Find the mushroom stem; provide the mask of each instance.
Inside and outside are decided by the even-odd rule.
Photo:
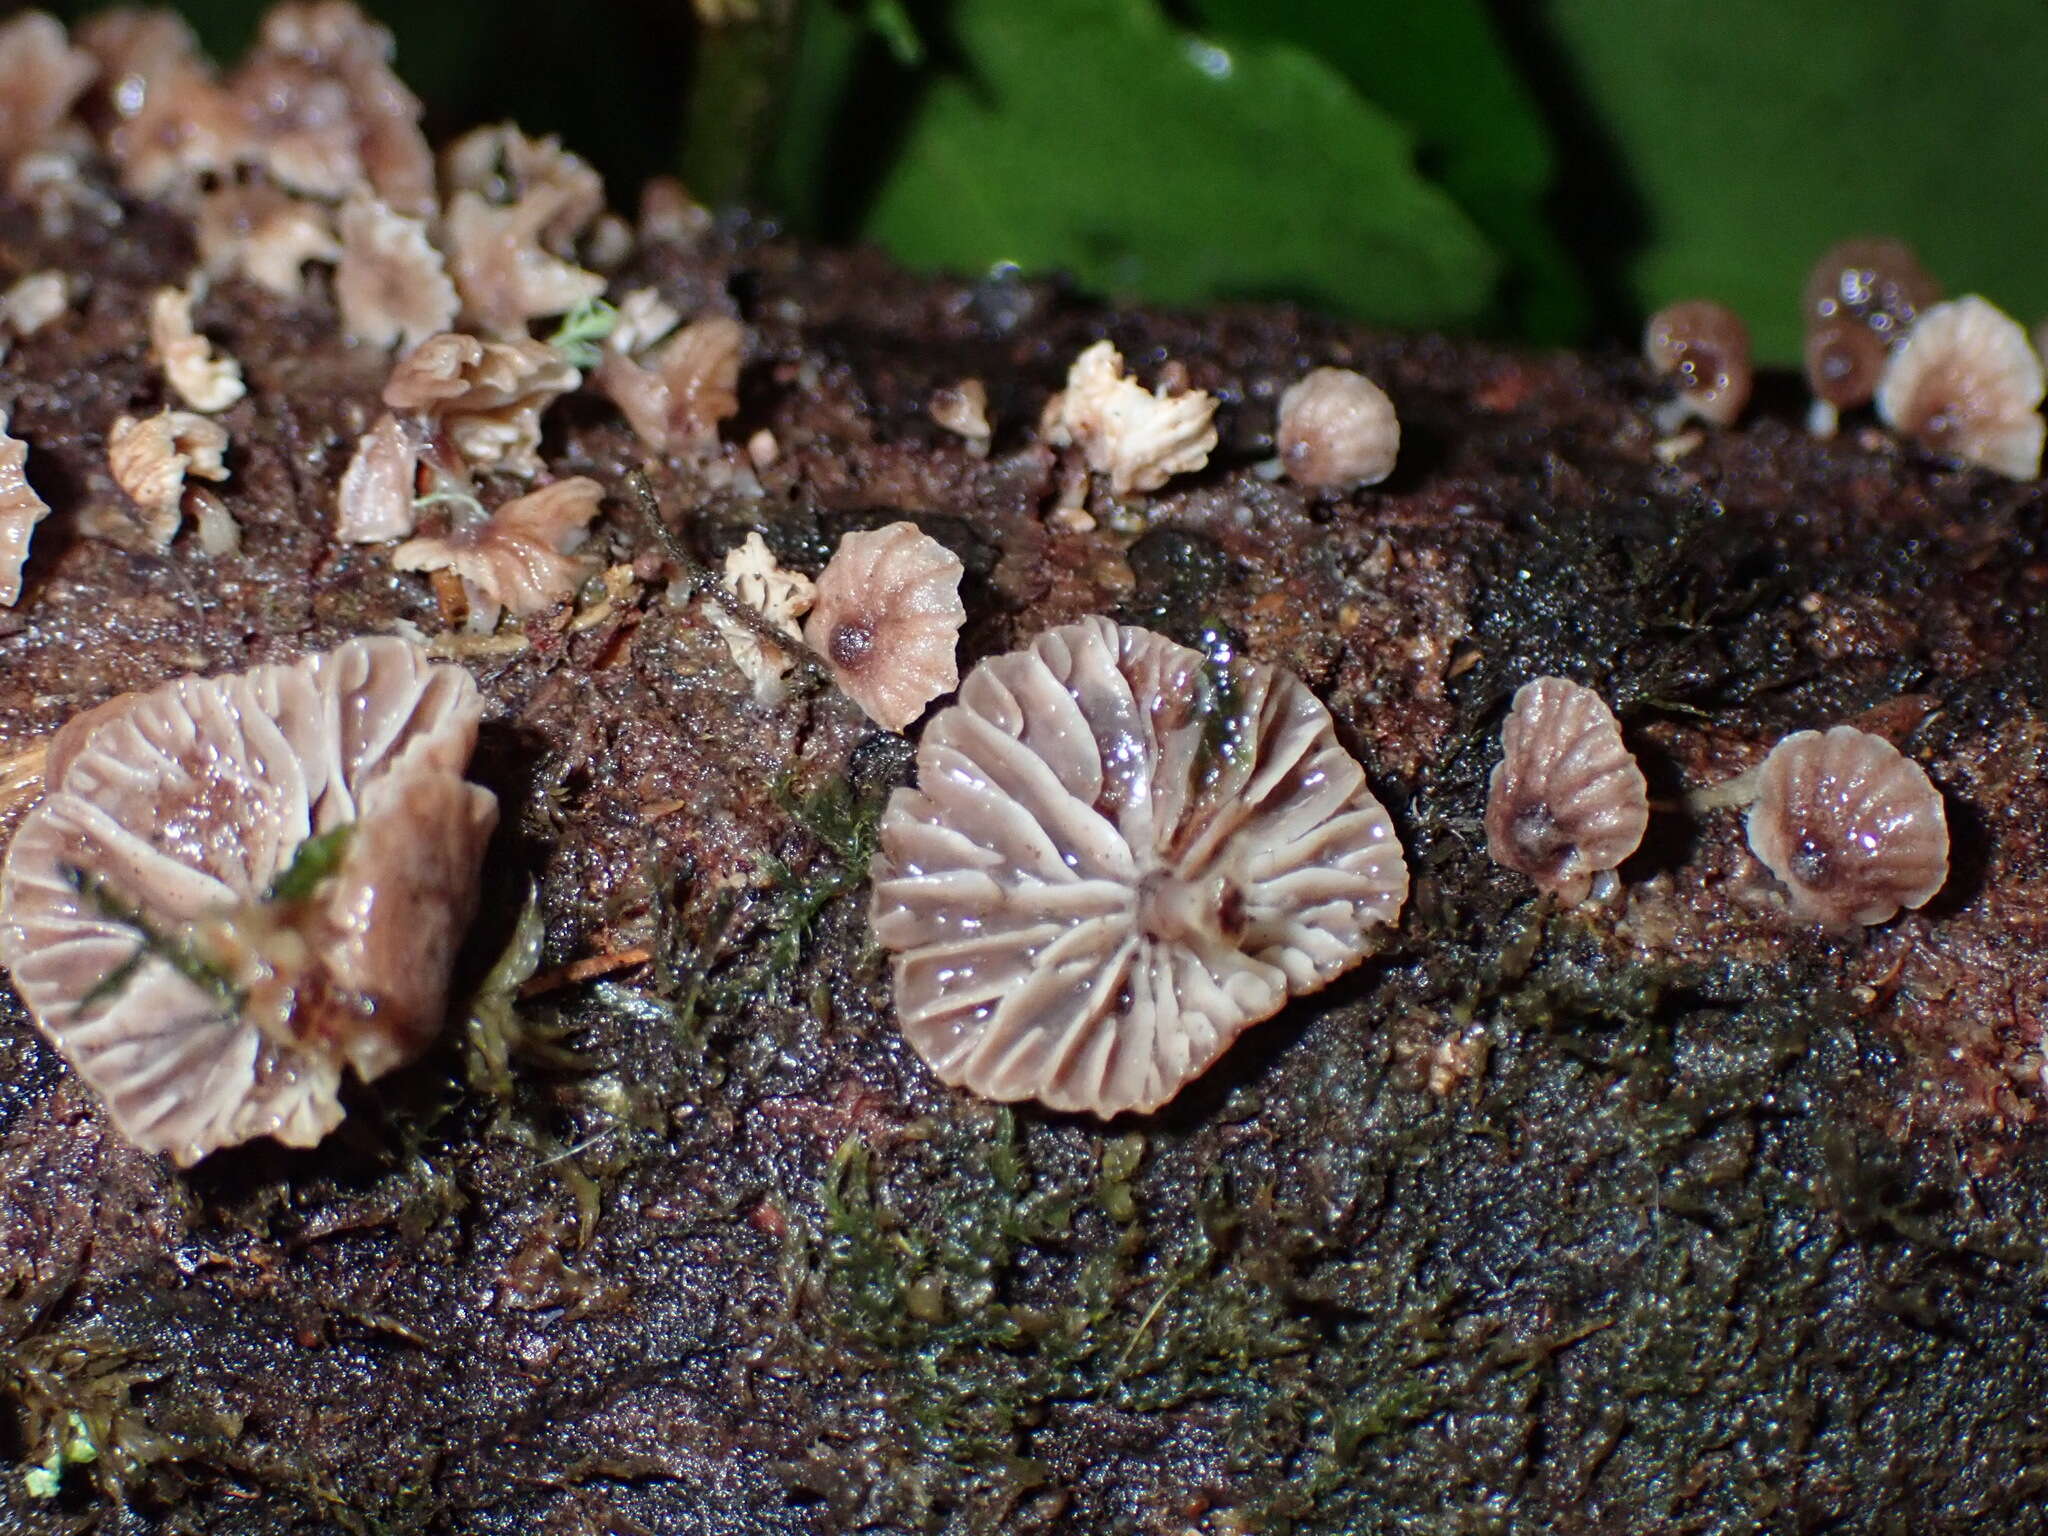
[[[1717,783],[1685,792],[1683,802],[1687,810],[1696,814],[1722,809],[1739,809],[1753,803],[1759,795],[1762,767],[1760,763],[1743,772]]]

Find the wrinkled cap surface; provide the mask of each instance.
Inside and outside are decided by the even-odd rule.
[[[1747,816],[1750,849],[1788,889],[1794,914],[1839,931],[1886,922],[1902,908],[1919,908],[1934,896],[1948,876],[1949,839],[1942,797],[1921,768],[1882,738],[1846,725],[1823,732],[1801,731],[1774,746],[1758,773],[1758,795]]]
[[[871,914],[877,938],[894,953],[895,1008],[907,1038],[940,1078],[997,1101],[1028,1099],[1103,1116],[1159,1107],[1210,1066],[1241,1031],[1359,962],[1405,903],[1409,875],[1389,817],[1335,737],[1328,710],[1290,673],[1238,660],[1217,661],[1145,630],[1094,618],[1048,631],[1023,650],[983,661],[964,682],[958,702],[933,717],[920,740],[917,788],[896,791],[881,823]]]
[[[1290,479],[1309,487],[1339,489],[1380,483],[1393,473],[1401,435],[1393,401],[1373,381],[1352,370],[1324,366],[1313,370],[1282,393],[1278,405],[1276,444],[1282,466]]]
[[[478,864],[496,817],[495,797],[462,779],[482,707],[472,679],[399,639],[356,640],[329,654],[218,678],[185,678],[99,706],[58,736],[50,758],[51,791],[19,827],[0,875],[0,956],[41,1029],[102,1098],[120,1131],[138,1146],[190,1163],[214,1149],[268,1133],[291,1145],[312,1145],[342,1118],[337,1094],[344,1065],[369,1078],[415,1055],[439,1028],[449,967],[476,900]],[[336,868],[293,897],[272,890],[313,838],[348,827]],[[144,947],[143,925],[164,943]]]
[[[805,625],[805,641],[826,660],[837,683],[873,720],[890,730],[901,730],[918,718],[932,700],[958,685],[957,638],[966,616],[959,590],[964,568],[959,558],[911,522],[899,522],[880,529],[847,533],[817,580],[814,604]]]
[[[1887,363],[1877,389],[1879,415],[1889,425],[1935,451],[1975,463],[2017,480],[2039,477],[2047,426],[2038,409],[2045,395],[2042,362],[2024,328],[1980,296],[1968,295],[1932,306],[1922,314]]]
[[[1595,875],[1618,867],[1640,844],[1648,824],[1648,785],[1624,742],[1615,717],[1595,692],[1560,677],[1543,677],[1518,689],[1502,731],[1503,758],[1490,777],[1485,819],[1489,855],[1498,863],[1521,872],[1569,906],[1585,899]]]

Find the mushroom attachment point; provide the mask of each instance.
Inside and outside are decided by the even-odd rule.
[[[1309,488],[1341,490],[1377,484],[1393,472],[1399,448],[1400,428],[1394,404],[1375,382],[1352,370],[1324,367],[1313,370],[1283,392],[1279,400],[1276,440],[1281,467],[1290,479]]]
[[[1149,631],[1095,617],[1048,631],[1021,650],[982,661],[921,736],[917,787],[896,790],[880,825],[871,907],[875,935],[893,954],[895,1010],[907,1039],[942,1080],[998,1101],[1035,1099],[1055,1109],[1111,1115],[1157,1109],[1210,1066],[1242,1031],[1360,962],[1404,905],[1410,878],[1390,818],[1336,738],[1330,714],[1299,680],[1277,668],[1185,648]]]
[[[825,659],[838,685],[869,717],[889,730],[900,731],[917,719],[932,700],[958,686],[957,637],[967,615],[958,591],[964,569],[959,557],[907,520],[873,531],[847,533],[817,580],[814,602],[804,628],[805,642]]]
[[[450,969],[476,903],[481,855],[497,819],[495,796],[463,779],[482,708],[473,680],[400,639],[357,639],[327,654],[216,678],[185,677],[99,706],[61,730],[48,758],[49,795],[21,822],[0,872],[0,956],[40,1029],[102,1099],[117,1129],[136,1145],[188,1165],[216,1149],[268,1134],[293,1147],[315,1144],[343,1118],[338,1093],[344,1068],[369,1081],[419,1054],[442,1025]]]
[[[1942,797],[1920,767],[1883,739],[1852,727],[1838,725],[1824,732],[1802,731],[1780,740],[1762,764],[1746,825],[1751,850],[1788,889],[1794,914],[1839,932],[1889,921],[1902,908],[1919,908],[1941,888],[1948,874],[1949,840]]]
[[[1726,306],[1703,299],[1672,304],[1654,314],[1645,328],[1644,357],[1656,374],[1674,379],[1678,393],[1668,408],[1669,418],[1660,422],[1668,431],[1690,415],[1717,426],[1731,426],[1748,403],[1754,381],[1749,334],[1741,318]]]
[[[1560,677],[1542,677],[1518,689],[1502,731],[1503,758],[1491,773],[1485,816],[1488,852],[1495,862],[1524,874],[1568,906],[1588,896],[1595,876],[1615,869],[1639,847],[1648,824],[1648,784],[1625,744],[1616,718],[1595,692]]]

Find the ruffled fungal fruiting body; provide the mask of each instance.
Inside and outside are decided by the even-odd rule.
[[[958,590],[965,569],[957,556],[907,520],[874,531],[847,533],[816,582],[814,602],[804,628],[805,641],[826,660],[838,685],[878,724],[898,732],[917,719],[931,701],[958,686],[957,637],[967,615]]]
[[[1502,729],[1503,758],[1491,774],[1485,817],[1488,851],[1495,862],[1524,874],[1567,906],[1585,899],[1596,876],[1615,869],[1639,847],[1648,823],[1647,785],[1610,710],[1595,692],[1563,678],[1542,677],[1520,687]]]
[[[1314,369],[1282,393],[1278,405],[1276,441],[1280,465],[1290,480],[1313,489],[1341,490],[1381,483],[1394,469],[1400,442],[1399,421],[1392,401],[1377,384],[1354,370],[1324,367]]]
[[[187,476],[218,482],[228,477],[224,459],[230,436],[218,422],[192,412],[168,409],[141,420],[124,415],[116,419],[108,435],[108,464],[116,482],[141,511],[143,527],[158,548],[168,547],[181,525]]]
[[[63,24],[44,12],[28,10],[14,16],[0,27],[0,165],[10,169],[50,141],[99,70],[91,55],[72,46]]]
[[[281,297],[295,300],[304,294],[304,266],[311,262],[332,263],[342,255],[329,209],[313,201],[293,197],[262,181],[219,186],[201,194],[194,228],[203,270],[210,279],[240,274]]]
[[[1028,1099],[1103,1116],[1158,1108],[1213,1063],[1241,1031],[1359,962],[1406,901],[1408,870],[1389,818],[1336,738],[1328,711],[1288,672],[1235,659],[1212,659],[1148,631],[1093,618],[1045,632],[1025,649],[984,661],[965,679],[958,702],[933,717],[919,743],[917,788],[896,791],[881,822],[871,910],[876,937],[893,952],[895,1010],[907,1038],[941,1079],[996,1100]]]
[[[528,478],[539,472],[540,417],[556,398],[578,386],[582,375],[553,348],[530,338],[495,343],[462,333],[445,333],[432,337],[399,360],[386,383],[382,399],[394,409],[426,416],[444,432],[470,469],[500,471]]]
[[[1727,307],[1711,301],[1695,300],[1672,304],[1654,314],[1644,330],[1644,357],[1657,375],[1673,378],[1677,388],[1674,418],[1665,423],[1669,428],[1689,414],[1717,426],[1731,426],[1749,401],[1753,380],[1749,332],[1739,316]]]
[[[816,587],[805,575],[781,567],[759,532],[751,532],[745,541],[727,551],[724,561],[725,585],[735,598],[758,614],[763,625],[793,642],[800,638],[799,621],[810,608],[816,596]],[[713,627],[723,639],[735,663],[750,681],[756,703],[775,703],[783,697],[784,679],[794,664],[793,655],[736,618],[714,601],[704,609]]]
[[[449,148],[443,160],[450,195],[442,234],[451,272],[468,319],[490,335],[523,335],[529,320],[562,314],[605,291],[605,278],[570,261],[574,240],[604,208],[603,186],[594,169],[553,140],[533,141],[509,124],[475,131]]]
[[[1823,732],[1801,731],[1777,743],[1760,767],[1746,825],[1750,849],[1788,889],[1794,914],[1838,931],[1887,922],[1902,908],[1918,908],[1934,896],[1948,877],[1949,840],[1942,798],[1922,769],[1882,738],[1846,725]]]
[[[978,457],[987,455],[992,437],[992,429],[987,413],[989,403],[986,387],[980,379],[969,377],[934,392],[928,407],[931,417],[939,426],[963,439],[971,453]]]
[[[373,543],[410,536],[417,526],[416,485],[420,449],[395,416],[387,412],[362,436],[338,484],[336,537],[344,542]]]
[[[351,338],[376,346],[415,346],[453,326],[459,309],[457,293],[422,219],[405,217],[375,199],[355,198],[344,206],[339,217],[340,247],[333,288],[345,330]]]
[[[2039,410],[2044,392],[2043,364],[2024,328],[1981,297],[1970,295],[1927,308],[1886,365],[1876,398],[1883,421],[1935,452],[1978,464],[2016,480],[2039,477],[2046,427]]]
[[[746,342],[745,327],[727,315],[705,315],[680,328],[644,365],[616,349],[607,349],[595,375],[595,384],[616,404],[641,440],[655,453],[703,453],[717,446],[719,424],[739,411],[737,391]]]
[[[1104,339],[1083,351],[1071,366],[1064,391],[1048,402],[1041,430],[1055,447],[1080,446],[1090,469],[1110,476],[1112,492],[1119,497],[1159,489],[1174,475],[1203,469],[1218,440],[1213,419],[1218,401],[1202,390],[1172,390],[1164,383],[1152,393],[1124,374],[1123,359],[1112,343]]]
[[[27,482],[25,468],[28,445],[9,434],[7,413],[0,410],[0,605],[13,606],[20,598],[22,575],[34,529],[51,509]]]
[[[1823,254],[1809,273],[1803,296],[1805,373],[1816,398],[1812,425],[1825,436],[1833,431],[1839,412],[1868,403],[1875,395],[1887,355],[1902,342],[1921,312],[1941,298],[1940,285],[1924,270],[1910,245],[1886,238],[1859,238],[1840,243]]]
[[[413,538],[393,551],[392,566],[401,571],[451,570],[461,577],[472,594],[472,607],[501,607],[522,618],[570,599],[594,567],[574,554],[587,537],[587,526],[599,511],[603,487],[588,477],[569,477],[507,502],[484,519],[458,522],[441,536]]]
[[[150,333],[153,352],[173,390],[195,410],[210,413],[226,409],[247,393],[239,363],[231,356],[215,353],[209,340],[196,330],[191,311],[197,292],[166,287],[154,294],[150,311]]]
[[[49,758],[49,794],[20,824],[0,875],[0,956],[42,1031],[101,1097],[122,1135],[187,1165],[215,1149],[267,1134],[291,1145],[311,1145],[339,1123],[342,1070],[368,1081],[417,1055],[441,1025],[449,971],[476,900],[480,860],[497,815],[494,796],[462,779],[482,707],[472,680],[399,639],[355,640],[326,655],[212,679],[186,678],[109,702],[61,732]]]

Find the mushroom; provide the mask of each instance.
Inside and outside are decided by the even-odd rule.
[[[77,42],[98,60],[104,106],[112,120],[103,141],[127,191],[141,196],[161,199],[195,183],[201,176],[228,172],[244,146],[245,130],[230,98],[217,84],[189,26],[172,11],[119,8],[92,16],[78,28]]]
[[[1823,254],[1809,273],[1802,299],[1805,317],[1804,363],[1807,377],[1816,397],[1808,425],[1817,435],[1831,436],[1841,411],[1868,403],[1875,394],[1886,358],[1912,328],[1920,312],[1941,298],[1940,285],[1924,270],[1911,246],[1894,239],[1865,237],[1842,242]]]
[[[304,291],[303,267],[310,262],[333,263],[341,254],[328,209],[318,203],[291,196],[260,180],[217,187],[201,194],[195,228],[202,269],[210,279],[242,274],[281,298],[297,299]]]
[[[197,331],[190,311],[199,293],[196,287],[185,289],[167,287],[157,290],[151,301],[149,324],[152,351],[172,388],[196,411],[212,413],[226,409],[247,393],[239,363],[231,356],[215,354],[209,340]]]
[[[1886,365],[1877,393],[1878,411],[1884,422],[1935,452],[1978,464],[2014,479],[2036,479],[2041,472],[2045,425],[2039,409],[2044,393],[2043,363],[2023,327],[1981,297],[1971,295],[1934,305],[1924,312]]]
[[[781,567],[759,532],[750,532],[745,542],[728,550],[724,558],[725,585],[735,598],[755,611],[767,627],[795,642],[800,636],[798,621],[813,604],[817,589],[807,577]],[[756,703],[777,703],[784,693],[783,679],[794,664],[794,657],[712,601],[704,608],[713,627],[723,639],[735,663],[751,681]]]
[[[0,328],[15,338],[32,335],[64,314],[71,304],[71,285],[65,273],[54,270],[43,270],[25,274],[0,293]]]
[[[585,541],[588,523],[596,516],[604,492],[597,481],[581,476],[560,480],[507,502],[484,519],[459,521],[442,536],[413,538],[392,553],[393,568],[403,571],[453,570],[483,603],[472,602],[473,609],[503,607],[519,618],[537,613],[571,598],[593,567],[572,553]]]
[[[704,452],[717,447],[719,424],[739,411],[737,389],[747,332],[733,317],[707,314],[676,332],[653,357],[651,369],[616,350],[607,349],[593,381],[619,408],[642,441],[656,453]]]
[[[167,409],[145,419],[120,416],[108,432],[108,463],[116,483],[143,513],[142,525],[157,548],[169,547],[181,524],[187,475],[219,483],[229,476],[223,460],[230,436],[218,422],[191,412]]]
[[[8,414],[0,409],[0,605],[12,607],[19,601],[22,583],[21,574],[26,561],[34,528],[51,510],[27,481],[24,473],[28,444],[8,433]]]
[[[471,469],[496,470],[528,478],[539,472],[540,416],[559,395],[577,387],[582,375],[553,348],[530,338],[492,343],[461,333],[445,333],[431,338],[400,359],[384,387],[383,402],[397,410],[418,413],[439,424]]]
[[[1671,304],[1652,316],[1646,327],[1643,346],[1645,359],[1659,377],[1675,377],[1678,394],[1658,416],[1659,430],[1672,431],[1690,415],[1722,428],[1733,424],[1747,404],[1754,383],[1748,328],[1730,308],[1711,301],[1694,300]]]
[[[1777,743],[1760,767],[1746,831],[1752,851],[1788,889],[1794,914],[1839,932],[1889,921],[1902,908],[1919,908],[1936,894],[1947,878],[1949,843],[1943,800],[1922,769],[1881,737],[1841,724],[1823,732],[1799,731]]]
[[[41,1030],[101,1098],[124,1137],[187,1165],[217,1148],[268,1134],[294,1147],[313,1144],[339,1123],[342,1071],[370,1080],[418,1054],[441,1025],[450,966],[476,900],[480,859],[497,816],[494,796],[460,778],[474,742],[482,702],[468,675],[395,638],[354,640],[332,654],[211,679],[184,677],[92,710],[50,755],[48,796],[22,820],[0,871],[0,957]]]
[[[394,415],[387,412],[361,438],[338,484],[336,537],[344,542],[373,543],[410,536],[417,524],[416,483],[420,449]]]
[[[967,615],[958,590],[965,569],[956,554],[905,520],[874,531],[847,533],[816,582],[814,602],[803,631],[807,645],[824,657],[839,687],[885,730],[900,731],[916,720],[932,700],[957,686],[956,640]]]
[[[1091,470],[1110,475],[1112,493],[1119,497],[1160,489],[1172,475],[1200,471],[1218,442],[1213,420],[1218,401],[1202,390],[1172,390],[1164,381],[1154,394],[1124,375],[1122,355],[1105,339],[1082,351],[1070,368],[1065,389],[1049,401],[1041,419],[1041,432],[1055,447],[1080,446]]]
[[[1400,428],[1394,405],[1376,383],[1353,370],[1323,367],[1314,369],[1283,392],[1279,400],[1276,442],[1281,467],[1290,479],[1308,488],[1341,490],[1377,484],[1392,474],[1399,448]]]
[[[1045,632],[1022,650],[982,661],[925,729],[918,750],[918,787],[895,791],[882,819],[873,870],[872,929],[893,955],[895,1007],[906,1038],[941,1079],[999,1101],[1026,1099],[1101,1116],[1156,1109],[1209,1067],[1242,1031],[1359,962],[1405,903],[1409,874],[1389,817],[1335,737],[1330,714],[1292,674],[1225,655],[1206,656],[1142,629],[1093,618]]]
[[[425,220],[403,216],[379,201],[358,197],[344,206],[339,217],[341,243],[334,287],[344,329],[351,338],[375,346],[416,346],[453,325],[460,306],[455,286],[446,273],[441,254],[429,240]]]
[[[72,46],[64,25],[46,13],[28,9],[0,24],[0,165],[13,168],[49,141],[69,116],[73,105],[99,72],[93,55]]]
[[[987,416],[988,398],[986,387],[980,379],[970,377],[934,392],[928,404],[929,413],[936,424],[963,439],[969,453],[976,457],[986,457],[992,438],[992,428]]]
[[[1616,718],[1595,692],[1561,677],[1541,677],[1518,689],[1502,731],[1503,758],[1490,775],[1485,818],[1488,852],[1495,862],[1524,874],[1566,906],[1578,904],[1591,892],[1595,875],[1606,876],[1638,849],[1649,822],[1646,780],[1625,745]]]

